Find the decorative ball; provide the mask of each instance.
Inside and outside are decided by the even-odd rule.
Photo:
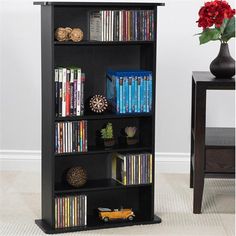
[[[101,113],[105,111],[107,109],[108,105],[107,99],[104,96],[100,95],[95,95],[90,99],[89,106],[90,104],[90,108],[93,112],[97,113]]]
[[[66,175],[66,179],[69,185],[70,185],[77,188],[80,187],[82,187],[87,181],[87,174],[86,170],[81,167],[82,166],[76,166],[78,167],[73,167],[69,169]]]
[[[70,36],[70,39],[74,42],[78,42],[82,40],[83,38],[83,33],[81,29],[79,28],[74,28],[70,33],[69,38]]]
[[[65,29],[67,33],[67,39],[65,40],[70,40],[70,33],[72,32],[72,28],[68,27],[65,28]]]
[[[64,41],[68,39],[68,33],[66,29],[61,27],[60,27],[56,29],[55,34],[55,38],[59,41]]]

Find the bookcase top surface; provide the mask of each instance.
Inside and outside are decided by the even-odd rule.
[[[164,3],[158,2],[154,0],[149,0],[151,1],[139,1],[135,2],[125,1],[115,2],[111,1],[97,2],[75,2],[77,1],[71,2],[65,2],[59,1],[61,2],[47,1],[37,1],[33,2],[34,5],[49,6],[51,5],[56,6],[118,6],[122,5],[127,6],[145,6],[152,5],[159,6],[163,6],[166,4]]]

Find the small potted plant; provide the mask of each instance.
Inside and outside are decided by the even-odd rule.
[[[138,141],[136,137],[135,139],[135,136],[137,129],[136,127],[126,127],[125,130],[125,132],[127,136],[126,135],[126,140],[128,145],[133,145],[137,143]]]
[[[104,146],[106,147],[110,147],[114,146],[115,142],[115,140],[113,134],[113,130],[112,123],[107,123],[106,127],[101,130],[101,138],[102,138],[104,142]]]

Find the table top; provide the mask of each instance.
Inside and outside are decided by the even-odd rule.
[[[235,77],[234,77],[230,79],[216,79],[214,75],[209,72],[205,71],[194,71],[192,75],[192,77],[194,81],[197,85],[201,85],[206,86],[206,89],[235,89]]]

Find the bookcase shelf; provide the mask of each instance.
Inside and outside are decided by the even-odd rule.
[[[81,152],[63,153],[55,153],[55,157],[77,156],[87,155],[105,153],[124,152],[143,152],[152,150],[152,148],[138,145],[134,145],[130,146],[126,145],[116,145],[111,148],[107,148],[96,146],[88,146],[88,151],[86,152]]]
[[[140,45],[145,44],[143,45],[149,44],[153,44],[156,42],[149,40],[144,41],[138,40],[136,41],[88,41],[76,42],[70,41],[64,42],[54,41],[54,45],[57,46],[69,45],[74,46],[84,46],[95,45],[99,46],[100,45],[109,46],[124,45],[122,46],[133,45]]]
[[[152,113],[145,113],[127,114],[118,114],[110,113],[107,113],[103,114],[98,114],[100,115],[93,114],[81,116],[75,116],[61,117],[57,117],[56,116],[55,121],[69,121],[86,120],[97,120],[112,119],[116,119],[133,118],[152,117]]]
[[[155,170],[155,128],[156,68],[156,51],[157,7],[165,5],[162,3],[104,2],[35,2],[34,5],[41,5],[42,63],[42,219],[34,221],[46,233],[60,233],[144,224],[160,223],[161,219],[154,214]],[[149,113],[117,114],[110,111],[99,114],[89,112],[89,106],[84,102],[84,116],[77,116],[57,117],[55,101],[55,92],[54,69],[60,67],[67,68],[71,66],[79,67],[85,75],[84,90],[84,101],[88,101],[90,97],[96,94],[106,95],[106,71],[115,70],[152,71],[152,104]],[[126,41],[90,41],[89,18],[90,11],[102,11],[109,10],[142,11],[146,14],[151,11],[148,20],[153,19],[153,31],[146,37],[136,37],[154,39],[149,41],[144,40]],[[83,124],[80,128],[86,134],[87,152],[55,153],[60,143],[57,134],[61,132],[61,126],[66,129],[64,124],[70,126],[72,121],[74,125]],[[59,218],[65,216],[58,209],[62,210],[61,200],[70,202],[73,197],[79,201],[84,201],[83,205],[84,213],[87,217],[87,226],[56,228]],[[115,153],[122,155],[132,154],[133,165],[129,171],[133,183],[147,183],[143,184],[124,185],[113,179],[113,162]],[[99,219],[97,207],[107,207],[113,209],[123,207],[132,209],[135,214],[135,219],[131,222],[124,220],[105,223]],[[54,32],[59,27],[80,27],[84,34],[84,39],[77,43],[71,41],[63,42],[55,41]],[[66,174],[69,168],[79,166],[87,170],[87,182],[82,188],[72,188],[66,181]],[[111,148],[106,148],[101,144],[100,131],[108,122],[112,123],[116,145]],[[137,126],[136,139],[138,144],[128,146],[124,130],[128,126]],[[143,168],[143,177],[140,170],[135,172],[134,168],[137,163],[136,170]],[[78,149],[76,144],[72,149]],[[141,165],[141,159],[145,164]]]
[[[89,180],[86,184],[86,185],[81,188],[76,189],[71,187],[67,184],[57,183],[55,186],[55,194],[60,194],[77,193],[82,192],[82,193],[90,191],[95,191],[108,190],[122,188],[126,189],[129,188],[149,187],[150,187],[153,185],[149,183],[147,184],[137,184],[129,185],[125,186],[112,179],[100,179],[98,180]]]

